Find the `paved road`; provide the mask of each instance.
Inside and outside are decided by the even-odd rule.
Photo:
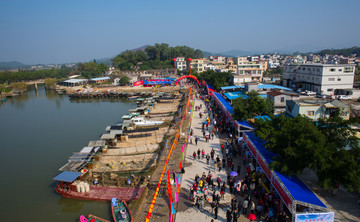
[[[177,209],[176,218],[176,222],[192,221],[203,222],[210,222],[214,217],[211,213],[211,208],[210,204],[212,200],[210,196],[210,203],[205,203],[204,211],[202,212],[195,207],[189,199],[189,188],[193,185],[195,176],[198,173],[200,177],[204,171],[207,174],[210,170],[215,180],[219,175],[223,181],[226,180],[227,172],[223,169],[219,172],[217,166],[215,172],[213,165],[214,161],[210,161],[210,165],[206,164],[206,159],[198,159],[194,160],[193,156],[193,152],[199,150],[205,149],[205,153],[209,153],[213,147],[215,151],[215,157],[218,155],[222,159],[220,140],[219,136],[215,136],[213,140],[211,139],[206,143],[201,130],[201,126],[208,114],[206,112],[201,119],[199,116],[199,111],[194,111],[192,122],[192,128],[195,136],[199,136],[201,139],[196,146],[193,140],[193,144],[189,144],[186,152],[185,167],[186,172],[183,175],[181,187],[181,192]],[[232,196],[227,188],[225,195],[225,199],[220,201],[217,221],[226,221],[226,212],[229,207]],[[197,99],[195,101],[195,106],[202,104],[202,113],[204,110],[204,101]],[[243,214],[237,221],[249,221]],[[242,172],[245,173],[244,167],[242,167]],[[237,199],[239,201],[241,197]]]

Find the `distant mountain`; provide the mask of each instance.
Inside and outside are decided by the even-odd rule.
[[[313,54],[318,54],[323,56],[323,55],[327,54],[328,55],[338,55],[349,56],[353,54],[356,54],[358,57],[360,54],[360,47],[355,46],[350,48],[336,49],[328,49],[322,50],[319,52]]]
[[[28,68],[29,66],[19,62],[15,61],[10,61],[12,62],[0,62],[0,70],[9,70],[21,68]]]
[[[244,56],[248,56],[258,54],[260,53],[258,52],[252,51],[254,52],[248,51],[239,50],[233,49],[235,50],[231,50],[224,52],[216,53],[216,55],[228,57],[233,57]]]
[[[148,46],[152,46],[150,45],[145,45],[134,49],[130,49],[130,51],[137,51],[138,50],[145,51],[145,50]]]

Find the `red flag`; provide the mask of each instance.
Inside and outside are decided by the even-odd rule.
[[[173,202],[171,190],[170,178],[169,169],[167,171],[167,185],[168,189],[169,201],[170,207],[172,202]]]

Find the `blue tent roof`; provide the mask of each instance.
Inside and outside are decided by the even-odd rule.
[[[253,118],[256,119],[261,119],[265,121],[267,120],[271,120],[271,119],[268,115],[265,115],[261,116],[257,116]]]
[[[219,93],[216,93],[214,92],[215,97],[219,100],[229,113],[231,114],[235,113],[233,111],[233,107],[231,106],[229,102],[227,102],[223,96]]]
[[[143,85],[157,85],[166,84],[170,84],[173,83],[169,80],[161,81],[151,81],[145,80],[143,83]]]
[[[321,202],[318,198],[297,176],[286,176],[276,171],[275,172],[276,174],[289,191],[295,200],[315,205],[327,208],[325,204]]]
[[[281,182],[291,194],[294,199],[298,201],[322,207],[327,208],[311,190],[296,176],[287,176],[277,171],[273,171],[277,175]],[[271,152],[264,146],[265,142],[260,139],[261,138],[256,137],[254,133],[248,132],[244,132],[248,137],[267,162],[269,164],[273,162],[273,158],[277,156],[276,154]]]
[[[82,173],[78,172],[67,171],[63,171],[63,172],[59,174],[55,177],[54,176],[53,180],[60,181],[68,182],[72,182],[78,178]]]
[[[207,87],[210,89],[215,90],[211,85],[207,83]]]
[[[260,84],[262,85],[258,85],[258,89],[281,89],[285,90],[292,91],[292,89],[285,87],[276,85],[268,84]]]
[[[244,86],[224,86],[226,87],[221,87],[221,90],[238,89],[244,89]]]
[[[236,120],[237,124],[243,127],[250,128],[248,129],[253,129],[253,128],[246,120],[240,121]]]
[[[240,97],[244,99],[246,99],[249,97],[242,92],[227,92],[229,93],[224,93],[224,94],[229,100],[233,100]]]

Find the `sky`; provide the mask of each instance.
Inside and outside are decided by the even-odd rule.
[[[316,51],[328,48],[342,48],[356,46],[360,46],[360,18],[358,14],[360,6],[360,0],[304,0],[300,1],[292,0],[183,0],[179,1],[159,0],[63,0],[59,1],[51,0],[0,0],[0,61],[17,61],[26,64],[41,64],[83,62],[96,59],[113,57],[125,50],[158,43],[167,43],[171,46],[185,45],[192,48],[215,53],[219,53],[235,49],[238,50],[262,52],[280,51],[293,52],[298,51],[303,52]]]

